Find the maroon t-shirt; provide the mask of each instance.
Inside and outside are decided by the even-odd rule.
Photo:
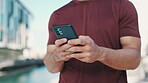
[[[53,25],[66,24],[72,24],[78,35],[86,35],[91,37],[95,42],[98,46],[115,49],[121,49],[122,47],[120,43],[120,38],[124,36],[129,36],[140,37],[138,27],[138,23],[137,14],[135,9],[132,3],[127,0],[100,0],[82,1],[78,1],[74,0],[69,3],[61,8],[55,11],[51,16],[49,23],[49,38],[48,45],[50,44],[54,44],[55,40],[57,39],[51,28],[52,28]],[[60,74],[60,79],[59,83],[127,83],[127,80],[126,71],[122,70],[117,70],[107,66],[98,61],[99,62],[89,63],[85,63],[75,59],[70,59],[69,61],[65,62],[64,67]]]

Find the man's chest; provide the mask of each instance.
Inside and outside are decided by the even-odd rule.
[[[58,13],[57,18],[58,18],[57,23],[60,24],[72,24],[78,35],[92,35],[90,34],[95,33],[99,34],[99,32],[103,32],[100,35],[104,32],[116,32],[116,31],[118,28],[118,22],[116,20],[114,12],[112,9],[113,9],[111,4],[108,4],[108,6],[101,4],[93,4],[95,3],[89,4],[91,3],[87,4],[88,3],[84,4],[84,3],[77,6],[73,7],[72,7],[68,9]]]

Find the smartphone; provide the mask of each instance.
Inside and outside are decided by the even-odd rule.
[[[62,25],[56,25],[52,26],[52,30],[53,30],[57,38],[61,39],[62,38],[67,38],[68,40],[73,39],[77,39],[78,37],[72,25],[73,24],[64,24]]]

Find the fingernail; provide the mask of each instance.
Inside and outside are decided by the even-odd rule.
[[[62,40],[67,41],[67,39],[65,38]]]
[[[85,35],[80,35],[79,38],[83,37]]]
[[[67,40],[66,39],[62,39],[62,42],[66,42]]]
[[[68,43],[70,44],[71,42],[69,39]]]

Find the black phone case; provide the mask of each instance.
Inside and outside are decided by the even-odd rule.
[[[68,40],[73,39],[77,39],[78,37],[72,25],[70,24],[66,24],[62,25],[54,25],[52,28],[52,29],[56,35],[57,37],[57,38],[61,39],[62,38],[67,38]]]

